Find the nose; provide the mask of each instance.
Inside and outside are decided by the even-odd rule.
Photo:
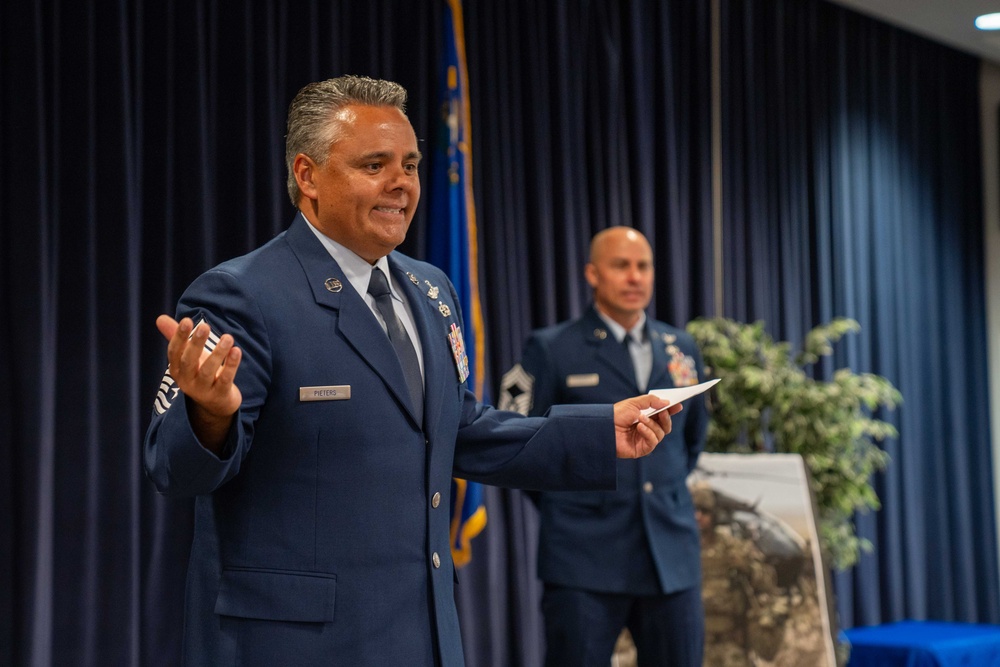
[[[409,171],[405,165],[398,165],[387,170],[386,190],[391,191],[401,190],[410,191],[415,187],[419,187],[419,181],[415,171]]]

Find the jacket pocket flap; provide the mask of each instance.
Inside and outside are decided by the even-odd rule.
[[[336,576],[318,573],[300,573],[254,570],[224,570],[215,608],[216,614],[247,618],[283,621],[308,622],[330,622],[334,620],[334,612],[336,592]]]

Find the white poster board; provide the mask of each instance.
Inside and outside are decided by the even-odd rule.
[[[703,597],[706,603],[706,666],[727,652],[742,651],[753,660],[746,663],[770,667],[835,666],[833,607],[827,570],[821,557],[814,506],[802,457],[789,454],[723,454],[703,453],[689,480],[690,488],[710,488],[713,493],[701,495],[714,501],[715,532],[703,532]],[[739,565],[720,567],[722,543],[740,550]],[[746,589],[751,579],[759,589],[737,601],[740,588]],[[706,549],[706,542],[718,535],[725,537]],[[771,640],[753,640],[769,633]],[[720,597],[713,605],[712,594]]]

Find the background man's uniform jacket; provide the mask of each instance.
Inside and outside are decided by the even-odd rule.
[[[539,577],[547,583],[600,592],[645,595],[674,592],[700,585],[699,531],[694,516],[693,504],[685,482],[703,446],[707,415],[702,395],[685,401],[683,410],[673,417],[673,428],[653,452],[642,459],[619,461],[617,492],[582,491],[535,496],[540,510]],[[592,307],[581,318],[535,331],[526,344],[521,365],[533,378],[530,415],[542,414],[554,404],[611,403],[639,393],[630,355]],[[647,317],[646,334],[652,345],[653,361],[648,390],[698,383],[704,376],[700,354],[692,337],[682,330]]]

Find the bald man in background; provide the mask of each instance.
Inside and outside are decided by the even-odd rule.
[[[704,637],[699,536],[692,500],[685,481],[703,447],[708,420],[703,397],[690,398],[683,411],[673,417],[673,430],[653,453],[644,459],[619,463],[617,490],[544,493],[535,496],[541,515],[538,572],[545,586],[543,598],[548,666],[608,666],[621,628],[628,627],[635,641],[639,665],[701,667]],[[530,395],[530,415],[542,415],[554,404],[610,403],[653,389],[694,385],[703,377],[702,359],[693,339],[685,331],[647,317],[645,311],[652,297],[654,270],[651,248],[644,235],[629,227],[611,227],[594,236],[584,274],[593,291],[593,304],[580,318],[533,332],[524,347],[520,389]]]

